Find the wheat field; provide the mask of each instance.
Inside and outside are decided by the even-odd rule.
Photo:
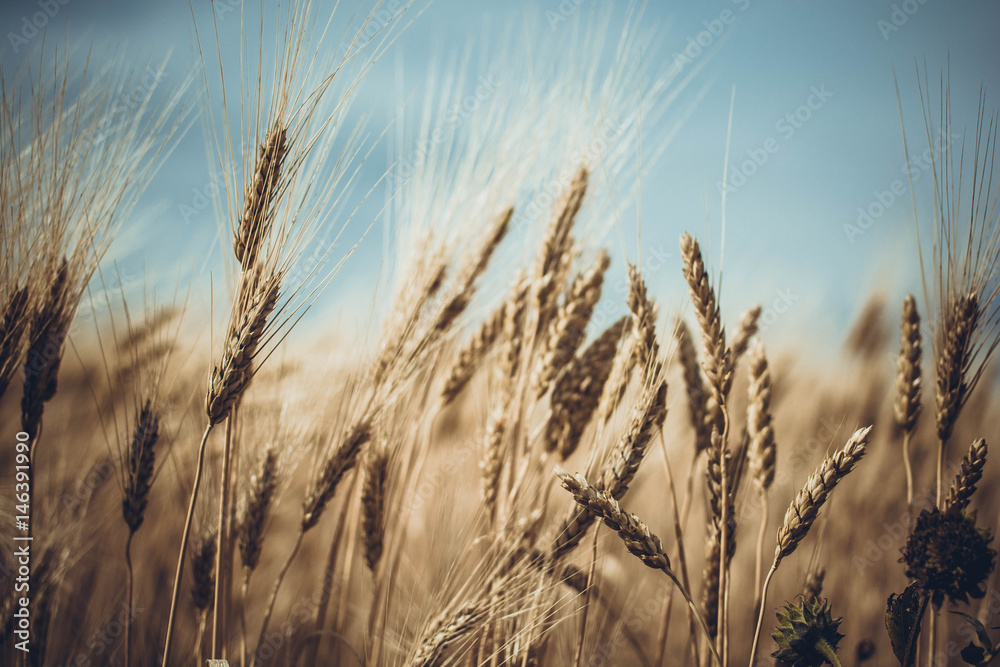
[[[238,54],[225,53],[216,22],[192,21],[201,65],[155,95],[121,97],[164,63],[101,66],[71,44],[35,51],[32,69],[2,72],[0,343],[2,665],[326,665],[471,666],[988,665],[1000,654],[1000,588],[995,567],[999,477],[989,446],[1000,434],[993,353],[1000,342],[1000,185],[994,174],[998,114],[982,91],[973,127],[953,123],[948,79],[918,68],[920,123],[904,127],[908,145],[930,150],[932,178],[912,179],[915,252],[905,258],[917,277],[900,303],[875,290],[859,297],[848,335],[831,355],[808,336],[774,345],[761,302],[733,303],[719,251],[694,220],[665,261],[643,251],[642,231],[659,213],[627,214],[645,186],[640,156],[657,150],[642,129],[665,115],[692,77],[669,69],[650,78],[641,66],[644,46],[602,28],[607,13],[582,11],[577,29],[546,45],[545,32],[510,35],[509,55],[537,47],[483,115],[435,124],[466,97],[462,63],[429,76],[414,122],[429,139],[419,161],[401,156],[370,180],[380,126],[353,124],[361,85],[421,11],[407,2],[378,2],[355,15],[355,29],[338,42],[328,18],[310,0],[297,0],[242,18]],[[221,241],[214,250],[191,243],[190,254],[217,253],[222,271],[186,273],[125,290],[115,242],[130,236],[137,204],[182,137],[200,133],[220,186],[213,212]],[[343,314],[331,297],[381,219],[391,220],[378,281],[356,290]],[[592,53],[607,46],[619,58],[610,70]],[[934,141],[959,131],[962,143]]]

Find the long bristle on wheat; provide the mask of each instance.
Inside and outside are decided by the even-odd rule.
[[[50,284],[48,292],[32,318],[29,330],[29,343],[24,365],[24,376],[22,402],[22,429],[34,438],[37,434],[46,402],[52,399],[56,393],[59,372],[65,339],[70,322],[67,310],[71,278],[71,267],[64,257]]]

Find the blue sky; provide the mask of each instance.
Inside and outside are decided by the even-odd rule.
[[[651,277],[651,290],[671,305],[683,302],[677,239],[684,229],[700,235],[716,269],[722,256],[721,188],[731,101],[732,109],[724,258],[724,304],[731,318],[755,301],[770,309],[771,325],[764,338],[780,339],[807,326],[832,343],[872,289],[883,282],[892,300],[919,288],[911,206],[893,72],[897,75],[912,153],[926,149],[914,66],[926,64],[935,101],[941,72],[949,71],[955,130],[972,129],[981,86],[985,90],[987,110],[1000,106],[999,4],[990,2],[947,3],[937,0],[765,3],[758,0],[716,0],[696,3],[649,2],[642,26],[656,31],[656,50],[642,65],[651,77],[673,65],[700,67],[696,81],[678,99],[680,108],[694,103],[696,92],[707,84],[707,91],[641,184],[643,246],[649,256],[661,256],[669,270]],[[590,12],[593,3],[573,0],[522,2],[436,0],[410,25],[366,79],[350,112],[369,114],[368,128],[377,135],[398,114],[420,110],[416,103],[399,110],[404,99],[414,100],[435,56],[446,59],[470,44],[488,54],[490,41],[530,16],[557,39],[576,14]],[[197,62],[192,14],[187,1],[5,0],[0,8],[4,69],[14,70],[26,51],[18,37],[34,43],[29,23],[44,23],[50,37],[68,36],[74,43],[126,60],[171,55],[166,88]],[[202,124],[195,123],[160,170],[134,215],[137,229],[130,244],[112,250],[130,276],[154,266],[176,277],[178,257],[192,270],[219,234],[210,208],[185,216],[212,177]],[[382,249],[378,227],[327,294],[334,301],[374,278]],[[385,168],[384,151],[376,151],[361,176],[367,189]],[[210,25],[210,2],[194,2],[199,28]],[[635,238],[635,210],[630,208],[623,223],[626,237]],[[221,21],[223,43],[239,38],[230,21]],[[371,220],[380,205],[373,202],[358,215]],[[473,74],[486,70],[486,55],[470,67]],[[624,18],[626,2],[612,7],[614,19]],[[915,184],[926,193],[927,178]]]

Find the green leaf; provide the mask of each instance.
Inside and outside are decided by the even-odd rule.
[[[951,613],[955,614],[965,619],[975,630],[982,645],[985,649],[985,653],[992,653],[994,648],[991,640],[984,626],[975,618],[961,612],[953,611]]]
[[[910,584],[900,595],[890,594],[887,603],[885,622],[893,651],[898,660],[903,667],[909,667],[903,664],[908,644],[912,642],[915,646],[920,629],[919,621],[920,597],[915,584]]]

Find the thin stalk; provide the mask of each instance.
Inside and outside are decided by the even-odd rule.
[[[587,584],[584,596],[580,625],[579,636],[576,648],[573,665],[575,667],[580,667],[582,659],[583,648],[585,643],[589,606],[590,608],[590,599],[596,567],[599,529],[595,529],[594,531],[592,550],[592,557],[588,573]]]
[[[911,434],[907,431],[903,436],[903,460],[906,477],[907,491],[907,503],[908,507],[912,507],[913,495],[913,474],[910,454]]]
[[[668,594],[665,598],[658,640],[658,648],[656,666],[661,666],[666,649],[673,603],[673,596]],[[685,531],[690,509],[693,492],[693,483],[695,472],[695,468],[698,462],[698,453],[696,452],[689,464],[685,494],[680,512],[681,532]],[[679,557],[679,549],[676,543],[671,557]],[[697,656],[700,642],[691,642]],[[700,664],[699,660],[693,664]]]
[[[697,606],[690,596],[688,592],[681,583],[673,572],[668,570],[663,570],[673,582],[685,599],[692,612],[699,622],[699,626],[709,642],[709,646],[716,661],[719,665],[723,664],[722,659],[712,643],[711,638],[711,634],[704,618],[698,610]]]
[[[939,441],[938,453],[936,467],[936,505],[940,510],[942,507],[942,490],[943,478],[944,454],[947,443],[946,441]]]
[[[331,543],[323,578],[322,586],[314,625],[314,629],[319,635],[311,650],[307,664],[316,664],[317,655],[323,638],[323,629],[325,622],[335,578],[335,569],[338,562],[337,557],[342,536],[345,527],[348,523],[348,510],[350,503],[345,503],[338,520]],[[354,490],[359,476],[355,475],[352,479],[348,497],[354,497]],[[369,627],[369,636],[374,637]]]
[[[667,477],[672,511],[679,568],[681,581],[686,589],[690,587],[685,554],[683,532],[676,494],[676,487],[661,426],[658,433],[663,455],[664,466]],[[690,645],[694,652],[694,658],[695,664],[700,664],[698,642],[691,642]],[[688,616],[689,630],[692,637],[695,633],[695,621],[689,608]],[[657,663],[662,659],[662,652],[668,630],[663,629],[663,641],[661,645],[661,654],[658,658]]]
[[[754,608],[763,603],[760,596],[764,544],[768,517],[768,501],[766,491],[761,490],[762,513],[758,535],[756,548],[755,569],[755,577],[754,590],[756,594]]]
[[[241,587],[240,612],[241,636],[241,666],[248,666],[248,652],[246,626],[246,602],[248,595],[248,590],[251,571],[247,570]]]
[[[167,667],[168,663],[174,622],[176,615],[183,569],[185,561],[192,522],[203,470],[207,440],[213,427],[210,423],[205,430],[199,446],[194,485],[191,494],[181,541],[171,599],[163,656],[161,663],[161,667]]]
[[[729,426],[729,420],[728,411],[721,396],[716,396],[723,419],[723,431],[721,435],[720,474],[720,512],[721,516],[720,539],[719,599],[718,620],[717,626],[718,632],[716,639],[717,643],[717,653],[722,656],[722,667],[728,667],[728,644],[727,640],[728,630],[726,623],[727,618],[725,593],[728,581],[727,571],[728,533],[728,509],[729,501],[728,486],[729,482],[726,458]]]
[[[132,618],[133,598],[133,584],[134,576],[130,550],[134,532],[130,530],[125,547],[125,557],[127,568],[127,601],[129,618]],[[125,623],[125,667],[130,667],[131,629],[131,622]]]
[[[767,591],[773,576],[778,566],[779,561],[776,557],[765,578],[760,594],[760,605],[758,613],[758,617],[749,658],[749,667],[753,667],[755,663],[755,658],[760,636],[766,602]]]
[[[928,641],[928,667],[935,667],[936,638],[937,630],[937,615],[936,610],[932,608],[931,611],[927,633]]]
[[[820,639],[815,646],[818,651],[827,659],[833,667],[842,667],[833,649],[825,639]]]
[[[193,651],[196,664],[200,664],[204,662],[203,647],[207,624],[207,608],[204,612],[199,612],[199,620],[196,638]]]
[[[225,659],[226,655],[219,654],[220,630],[222,611],[222,598],[225,588],[223,563],[229,536],[227,534],[228,497],[230,492],[230,486],[229,482],[230,474],[233,422],[234,417],[231,413],[226,422],[226,433],[223,460],[221,483],[221,496],[219,506],[217,533],[219,541],[216,551],[215,573],[216,571],[214,594],[211,653],[211,657]]]
[[[303,530],[300,530],[296,539],[292,550],[279,571],[272,590],[267,606],[255,650],[259,650],[260,646],[263,644],[267,629],[281,585],[302,543],[305,534]],[[246,667],[253,667],[253,665],[246,665]],[[256,662],[256,656],[253,661]]]

